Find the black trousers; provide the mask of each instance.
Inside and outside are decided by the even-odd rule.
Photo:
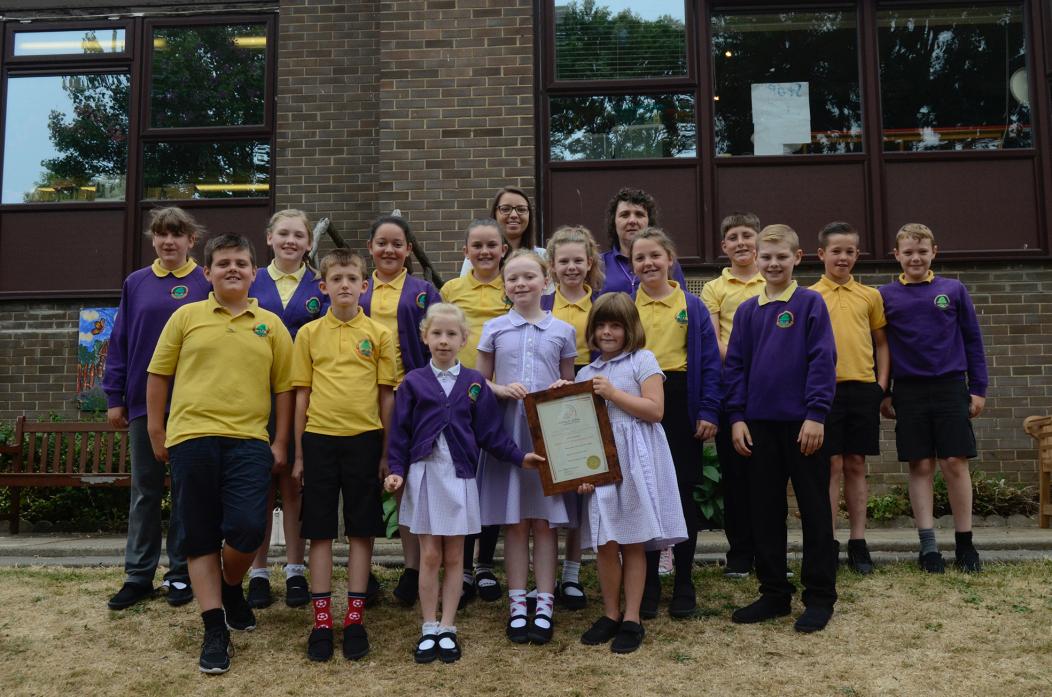
[[[731,437],[731,426],[725,414],[721,416],[719,430],[715,438],[716,448],[722,476],[724,503],[724,531],[729,545],[726,562],[729,569],[748,571],[754,568],[754,551],[748,474],[749,462],[734,449]]]
[[[479,539],[479,564],[492,566],[494,562],[495,552],[500,532],[501,526],[497,525],[483,526],[480,533],[475,535],[466,535],[464,541],[465,546],[463,565],[465,571],[473,571],[474,565],[474,554],[476,539]]]
[[[762,595],[789,598],[795,591],[795,587],[786,577],[786,550],[787,542],[786,519],[788,511],[786,488],[788,481],[792,481],[802,520],[803,534],[803,561],[801,577],[804,587],[802,598],[805,606],[832,607],[837,597],[835,588],[836,566],[833,557],[833,536],[830,523],[831,511],[828,492],[829,480],[829,463],[821,452],[808,456],[803,455],[796,441],[802,422],[768,421],[750,421],[748,424],[753,444],[748,470],[756,569]]]

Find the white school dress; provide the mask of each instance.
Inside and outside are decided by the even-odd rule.
[[[480,533],[481,527],[478,489],[476,479],[458,477],[445,435],[440,433],[428,458],[412,463],[409,469],[399,512],[400,523],[409,527],[411,533],[443,536],[460,536]],[[449,370],[439,370],[432,361],[429,366],[448,398],[462,367],[459,362]]]
[[[611,402],[606,402],[623,479],[620,483],[596,487],[594,493],[583,496],[580,518],[582,548],[595,548],[612,541],[621,544],[644,544],[646,550],[659,550],[685,540],[687,533],[678,489],[674,464],[665,433],[660,423],[649,423],[630,415]],[[609,361],[598,359],[581,369],[575,381],[580,382],[599,376],[606,377],[615,388],[634,396],[641,396],[640,384],[650,376],[663,374],[653,353],[646,349],[631,353],[625,353]]]
[[[507,314],[488,321],[484,324],[478,350],[494,355],[494,382],[503,385],[519,382],[530,392],[547,389],[560,377],[559,366],[561,359],[576,357],[576,332],[572,325],[556,318],[548,311],[538,323],[530,323],[513,309]],[[477,475],[483,526],[516,524],[525,519],[547,520],[552,527],[577,527],[576,494],[561,494],[549,497],[544,495],[539,473],[534,469],[524,469],[517,463],[505,463],[483,450]],[[523,400],[500,400],[504,430],[525,452],[534,451]]]

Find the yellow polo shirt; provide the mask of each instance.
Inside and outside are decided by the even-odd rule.
[[[170,447],[189,439],[210,436],[221,436],[269,441],[266,427],[270,414],[271,394],[289,391],[291,387],[289,376],[292,348],[290,334],[278,316],[258,306],[255,298],[249,298],[249,307],[236,317],[216,301],[214,292],[206,300],[187,304],[176,310],[163,329],[148,369],[150,373],[175,377],[165,445]]]
[[[277,267],[276,262],[272,261],[267,268],[267,273],[274,282],[280,298],[283,308],[285,308],[295,292],[306,271],[306,264],[301,264],[297,271],[291,274],[286,274]]]
[[[297,387],[311,387],[311,392],[307,415],[306,431],[323,435],[350,436],[382,428],[379,410],[379,385],[396,386],[392,332],[368,316],[359,308],[358,314],[347,323],[337,319],[330,308],[323,317],[303,326],[297,334],[292,364],[292,386]]]
[[[837,382],[855,381],[872,383],[876,381],[872,332],[887,326],[882,297],[877,289],[859,283],[852,278],[842,286],[824,275],[810,288],[822,294],[828,308],[837,352]]]
[[[151,266],[152,273],[159,278],[164,278],[170,274],[178,278],[182,278],[190,274],[198,265],[192,258],[188,258],[186,262],[175,270],[169,270],[164,267],[159,259],[155,259]]]
[[[398,336],[397,308],[407,273],[407,269],[403,268],[399,275],[389,283],[381,282],[374,270],[372,277],[372,297],[369,317],[384,326],[390,331],[393,338],[393,346],[395,366],[396,384],[400,384],[404,376],[404,368],[401,357]]]
[[[687,366],[687,338],[688,318],[685,294],[677,282],[669,280],[669,284],[675,288],[671,294],[660,300],[653,300],[641,286],[637,291],[636,304],[646,335],[646,348],[654,353],[660,368],[664,371],[685,371]]]
[[[555,293],[552,312],[555,317],[568,323],[575,328],[576,338],[577,356],[575,360],[575,365],[588,365],[591,361],[586,332],[588,316],[592,306],[592,290],[589,286],[583,285],[586,295],[576,302],[569,302],[557,287]]]
[[[719,313],[719,341],[728,344],[733,324],[733,318],[739,305],[746,300],[762,293],[765,286],[765,279],[758,273],[747,281],[740,280],[731,273],[730,267],[724,267],[720,276],[705,283],[700,297],[710,313]]]
[[[450,280],[442,286],[440,293],[443,301],[457,305],[465,313],[470,329],[467,343],[458,355],[460,362],[470,368],[475,368],[482,327],[486,321],[507,313],[512,304],[506,295],[501,274],[487,284],[476,279],[474,269],[466,275]]]

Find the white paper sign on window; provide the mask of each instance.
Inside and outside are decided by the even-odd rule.
[[[802,144],[811,142],[811,126],[809,100],[809,82],[786,82],[784,83],[755,83],[751,85],[751,96],[754,131],[754,155],[780,155],[785,153],[783,146],[787,144]]]

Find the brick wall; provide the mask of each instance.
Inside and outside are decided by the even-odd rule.
[[[66,418],[78,418],[73,399],[76,382],[77,348],[80,307],[90,304],[104,306],[107,302],[0,302],[0,422],[12,422],[20,413],[44,418],[52,411]]]

